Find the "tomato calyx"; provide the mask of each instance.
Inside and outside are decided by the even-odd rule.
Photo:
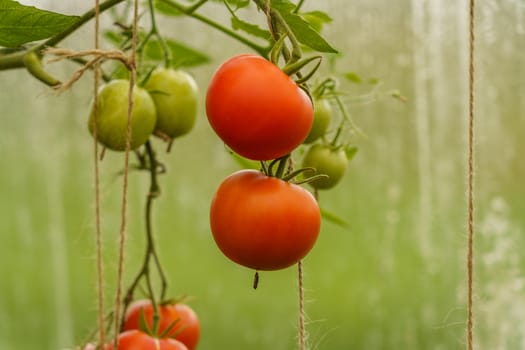
[[[286,182],[290,182],[298,185],[312,182],[322,178],[326,178],[328,175],[320,174],[316,174],[316,169],[312,167],[304,167],[299,169],[293,170],[290,160],[290,153],[284,156],[273,160],[267,165],[265,161],[260,161],[262,173],[269,177],[274,177]],[[306,177],[300,180],[296,179],[302,174],[308,174],[306,173],[314,174],[314,175]],[[254,287],[256,284],[254,281]],[[274,168],[277,166],[277,169]]]
[[[189,297],[184,295],[184,296],[175,298],[171,298],[158,302],[153,308],[153,321],[151,325],[148,323],[144,308],[140,308],[139,325],[139,330],[149,335],[154,338],[158,338],[160,339],[170,337],[175,338],[184,331],[187,327],[187,325],[183,325],[175,331],[174,330],[175,326],[181,321],[181,317],[177,318],[171,322],[160,332],[160,312],[159,308],[171,306],[180,303],[187,301]],[[151,301],[153,304],[154,302],[152,299]]]
[[[282,69],[284,73],[290,76],[299,73],[305,66],[314,61],[317,60],[313,68],[305,75],[296,80],[296,83],[299,85],[307,82],[317,71],[322,61],[322,56],[311,56],[313,57],[308,57],[299,61],[289,63],[285,66]]]

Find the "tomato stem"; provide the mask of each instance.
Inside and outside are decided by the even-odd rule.
[[[301,84],[307,81],[315,74],[318,69],[320,65],[322,60],[322,56],[315,56],[309,57],[303,60],[288,64],[282,69],[285,74],[290,75],[296,74],[303,68],[312,61],[317,60],[317,62],[310,72],[305,76],[301,76],[296,82],[297,84]]]
[[[262,0],[254,0],[255,4],[257,5],[260,10],[265,12],[268,18],[269,24],[269,28],[275,40],[279,40],[282,35],[274,28],[278,26],[282,31],[288,38],[291,44],[292,48],[291,54],[287,49],[286,46],[283,46],[282,51],[283,56],[288,64],[295,62],[302,57],[302,51],[300,43],[291,29],[280,13],[274,9],[266,2]]]
[[[160,300],[164,300],[168,283],[155,246],[152,223],[152,210],[153,200],[160,195],[160,189],[157,177],[159,173],[159,169],[163,169],[162,164],[158,162],[156,155],[149,140],[145,145],[145,154],[137,154],[142,165],[148,169],[150,174],[150,186],[146,201],[145,212],[146,248],[143,264],[127,291],[124,301],[124,309],[127,308],[133,299],[133,295],[140,281],[144,278],[146,283],[147,294],[151,301],[154,309],[153,322],[152,328],[155,335],[157,331],[160,318],[157,304],[151,279],[150,268],[150,263],[152,258],[160,278],[161,282]],[[124,314],[120,324],[124,324]]]
[[[290,41],[292,48],[291,55],[287,61],[287,64],[295,62],[299,60],[302,56],[302,50],[299,42],[295,35],[282,16],[278,11],[271,9],[270,14],[277,22],[282,28],[284,33],[286,34]]]
[[[46,71],[44,69],[40,58],[34,51],[30,51],[24,56],[23,61],[28,72],[36,78],[47,85],[53,87],[61,86],[61,82],[55,78]]]
[[[332,91],[336,88],[337,82],[334,78],[330,77],[324,80],[314,89],[313,93],[312,93],[315,98],[322,98],[326,91]]]
[[[342,115],[341,121],[331,142],[329,143],[333,146],[337,146],[337,143],[346,123],[348,123],[354,131],[361,135],[364,135],[360,128],[358,128],[352,120],[345,106],[342,102],[340,98],[336,93],[333,96],[337,104]]]
[[[152,36],[156,36],[157,39],[161,47],[163,53],[164,61],[165,68],[169,68],[171,64],[171,53],[167,46],[166,42],[163,37],[160,33],[158,29],[155,13],[155,9],[154,7],[153,0],[148,0],[148,4],[150,15],[151,26],[150,30],[137,49],[140,53]]]

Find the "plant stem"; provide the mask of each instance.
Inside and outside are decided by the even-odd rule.
[[[300,9],[304,3],[304,0],[300,0],[296,6],[293,12],[293,13],[297,13],[301,10]]]
[[[157,170],[159,165],[154,151],[149,140],[145,145],[146,151],[145,155],[140,156],[149,159],[148,168],[150,175],[150,186],[146,201],[145,212],[146,248],[143,264],[127,291],[124,301],[124,309],[127,308],[133,299],[133,295],[135,290],[142,278],[145,278],[147,288],[148,296],[152,303],[154,310],[154,319],[153,328],[156,329],[158,322],[158,307],[151,282],[150,269],[149,269],[151,258],[153,258],[161,280],[160,302],[164,299],[167,286],[167,281],[166,276],[163,270],[155,247],[152,224],[152,208],[153,200],[160,195],[160,189],[157,178]],[[123,325],[123,318],[121,323]]]
[[[146,221],[146,233],[151,243],[150,251],[156,265],[161,281],[161,301],[164,299],[167,286],[167,279],[159,259],[156,248],[154,244],[151,221],[151,207],[153,200],[160,195],[160,188],[158,184],[157,175],[158,175],[157,170],[160,164],[158,162],[155,154],[150,142],[149,141],[145,143],[146,153],[149,159],[150,169],[150,189],[147,200]]]
[[[0,70],[6,70],[20,68],[24,68],[25,66],[23,59],[26,53],[27,53],[27,49],[23,51],[19,51],[17,52],[4,55],[0,55]]]
[[[146,37],[149,39],[151,35],[155,35],[160,45],[163,52],[164,58],[164,64],[167,69],[170,66],[171,62],[170,52],[162,35],[159,33],[156,20],[155,11],[153,0],[148,0],[148,5],[150,10],[151,28],[150,32]],[[144,47],[148,40],[145,39],[141,44],[140,48]]]
[[[354,131],[362,136],[366,135],[361,131],[361,129],[357,127],[351,118],[346,109],[340,98],[337,94],[334,94],[334,98],[342,114],[342,118],[337,129],[335,134],[334,137],[330,143],[333,146],[337,146],[337,142],[339,137],[343,130],[344,126],[345,123],[349,123],[349,124]]]
[[[196,4],[192,6],[186,7],[172,0],[158,0],[174,8],[188,16],[193,18],[206,24],[220,31],[234,39],[244,44],[252,49],[261,55],[266,57],[270,49],[269,47],[263,47],[246,38],[218,23],[205,16],[195,13],[195,8],[202,5],[205,2],[201,1]]]
[[[198,9],[200,7],[205,4],[208,0],[201,0],[199,1],[193,5],[187,7],[187,13],[192,13]]]
[[[285,35],[287,35],[290,41],[292,48],[291,56],[283,51],[283,55],[287,63],[292,63],[296,61],[302,57],[302,50],[300,44],[295,35],[282,16],[279,12],[271,8],[267,12],[266,7],[266,3],[262,0],[254,0],[255,4],[259,7],[260,10],[265,12],[269,17],[269,22],[272,23],[276,22],[282,29]],[[275,39],[275,32],[274,37]]]

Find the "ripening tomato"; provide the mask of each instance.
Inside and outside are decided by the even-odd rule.
[[[157,335],[160,336],[171,326],[173,322],[177,321],[171,330],[165,335],[168,337],[173,337],[186,345],[189,350],[195,349],[199,340],[200,332],[200,324],[197,315],[188,305],[181,303],[159,305],[159,313],[160,317],[158,327]],[[153,325],[153,317],[154,311],[153,306],[150,300],[145,299],[143,300],[138,300],[129,305],[125,315],[124,326],[124,330],[140,329],[140,321],[141,315],[143,312],[146,323],[150,329]]]
[[[124,332],[119,335],[118,350],[188,350],[188,348],[181,342],[172,338],[162,338],[164,339],[155,338],[139,330],[130,330]],[[112,342],[107,346],[107,350],[113,350],[114,346]]]
[[[314,245],[319,234],[321,218],[319,206],[312,194],[302,187],[287,182],[274,177],[269,177],[256,170],[241,170],[229,176],[221,183],[212,200],[210,214],[210,220],[211,230],[216,243],[222,252],[231,260],[241,265],[257,270],[276,270],[285,268],[294,264],[307,255]]]
[[[178,137],[187,134],[194,127],[197,112],[198,98],[198,90],[197,85],[193,77],[184,71],[164,68],[158,68],[153,71],[144,87],[149,91],[155,103],[157,112],[157,123],[155,129],[172,138]]]
[[[329,100],[325,99],[318,99],[314,101],[314,118],[312,127],[307,137],[303,143],[307,144],[311,143],[325,135],[331,121],[333,112]]]
[[[275,65],[260,56],[249,54],[243,54],[231,58],[221,65],[215,73],[208,88],[206,100],[206,109],[209,122],[214,130],[224,143],[241,156],[254,160],[268,160],[281,157],[291,152],[303,142],[311,128],[313,120],[313,108],[309,97],[295,82]]]
[[[329,189],[335,186],[341,179],[345,173],[349,162],[343,147],[336,147],[329,145],[319,144],[315,144],[309,148],[304,156],[302,163],[303,167],[312,167],[316,169],[316,174],[324,174],[328,176],[327,178],[321,178],[313,181],[308,184],[317,189]]]
[[[128,97],[129,81],[125,80],[113,80],[101,87],[98,93],[98,100],[97,137],[98,141],[106,147],[113,150],[120,151],[125,150],[126,145],[128,118]],[[133,108],[131,116],[131,150],[135,149],[145,143],[154,130],[156,119],[156,112],[155,105],[151,97],[145,89],[135,86],[133,90]],[[94,123],[94,107],[93,105],[88,123],[89,130],[93,135]]]

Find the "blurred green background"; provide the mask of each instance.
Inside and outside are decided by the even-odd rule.
[[[369,137],[355,139],[360,149],[340,187],[321,194],[320,205],[350,222],[348,229],[324,221],[318,243],[305,262],[306,309],[311,350],[418,349],[448,350],[465,348],[466,290],[466,176],[468,12],[467,0],[359,1],[306,1],[305,9],[321,9],[334,17],[334,23],[326,28],[325,36],[346,54],[336,62],[337,72],[357,72],[364,77],[379,77],[384,83],[374,103],[350,103],[351,116]],[[90,74],[68,91],[59,96],[21,70],[0,72],[0,197],[0,349],[64,349],[82,341],[97,322],[92,141],[86,126],[92,86]],[[476,61],[475,329],[476,349],[525,349],[525,261],[523,257],[525,218],[525,164],[523,160],[525,120],[525,2],[518,0],[486,0],[477,4]],[[216,248],[208,227],[208,207],[215,188],[224,177],[239,168],[210,129],[202,105],[194,132],[176,141],[170,154],[159,153],[169,172],[161,177],[162,195],[154,204],[154,227],[162,260],[168,273],[171,295],[189,294],[202,322],[200,349],[294,349],[297,336],[297,286],[296,268],[262,274],[258,291],[251,288],[253,272],[229,262]],[[114,299],[122,181],[116,174],[123,166],[123,155],[109,152],[101,164],[106,306]],[[200,84],[203,100],[209,78],[218,64],[228,57],[249,49],[189,18],[162,21],[162,32],[210,53],[212,63],[190,70]],[[130,282],[142,261],[144,201],[148,186],[148,174],[135,172],[130,175],[127,246],[124,285]],[[78,14],[89,8],[88,1],[24,1],[50,10]],[[86,26],[63,44],[74,49],[89,49],[92,25]],[[51,64],[48,68],[64,80],[77,67],[71,64]],[[401,104],[385,92],[398,88],[409,101]],[[355,97],[367,91],[358,85],[347,83],[343,86]],[[202,8],[209,15],[225,14],[215,3]],[[155,140],[158,151],[165,147]]]

